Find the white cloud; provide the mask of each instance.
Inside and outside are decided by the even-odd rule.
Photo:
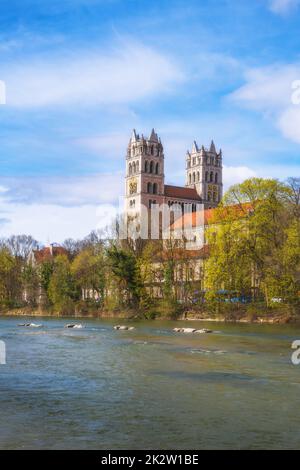
[[[294,91],[293,88],[293,83],[300,79],[300,63],[282,65],[278,64],[258,69],[248,70],[245,76],[246,82],[243,86],[230,95],[230,100],[246,108],[260,111],[266,116],[273,121],[275,126],[279,129],[283,136],[296,143],[300,143],[300,105],[293,104],[292,99]]]
[[[122,193],[123,187],[123,175],[118,174],[112,175],[103,175],[57,178],[52,177],[36,178],[2,178],[0,184],[0,237],[23,233],[32,234],[35,238],[44,243],[48,241],[61,242],[66,238],[83,238],[92,230],[106,227],[110,222],[111,218],[115,215],[119,197]]]
[[[284,14],[288,13],[293,10],[297,7],[299,6],[299,0],[269,0],[269,6],[272,12],[273,12],[277,14]]]
[[[173,85],[183,80],[183,74],[171,60],[155,50],[144,45],[131,42],[123,42],[118,49],[110,53],[94,50],[79,50],[65,56],[41,58],[34,58],[23,62],[4,64],[0,67],[0,74],[7,86],[7,105],[18,107],[37,107],[53,105],[90,105],[128,103],[163,92],[168,93]]]
[[[284,110],[281,114],[278,120],[278,125],[282,132],[285,137],[291,140],[300,144],[300,106],[290,107]]]
[[[31,234],[38,240],[44,243],[49,242],[61,242],[67,238],[83,238],[93,230],[106,227],[110,223],[109,214],[112,219],[116,211],[115,206],[111,205],[88,205],[67,207],[51,204],[41,204],[37,203],[31,204],[9,204],[0,199],[0,213],[1,237],[22,233]]]
[[[224,164],[223,171],[223,179],[224,189],[225,191],[232,185],[240,183],[249,178],[251,178],[257,176],[256,172],[252,169],[246,166],[232,167],[234,166],[225,166]]]
[[[252,69],[248,69],[245,73],[245,84],[229,96],[231,99],[249,108],[268,112],[280,109],[291,104],[292,92],[292,85],[295,80],[300,79],[300,64],[276,64],[270,66]]]
[[[32,204],[37,202],[40,204],[57,204],[63,206],[69,206],[92,205],[115,203],[122,192],[123,188],[122,184],[123,180],[123,174],[119,173],[113,174],[102,174],[83,176],[75,176],[71,177],[65,176],[56,177],[14,178],[0,178],[0,195],[7,203],[21,203]]]

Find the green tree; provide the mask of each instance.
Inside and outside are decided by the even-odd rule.
[[[289,228],[295,219],[295,212],[289,210],[288,197],[290,190],[286,185],[275,180],[253,178],[230,188],[224,197],[223,204],[216,212],[215,218],[207,231],[207,239],[210,246],[210,257],[206,264],[206,282],[209,289],[208,298],[217,298],[219,289],[224,289],[235,292],[241,295],[250,293],[254,297],[258,294],[263,295],[268,306],[275,292],[274,286],[280,287],[284,271],[283,260],[288,246]]]
[[[136,258],[133,253],[113,245],[107,251],[108,264],[111,270],[113,276],[113,280],[117,283],[116,289],[118,297],[118,304],[124,306],[130,304],[135,307],[139,305],[140,296],[141,280]]]
[[[86,248],[77,255],[71,265],[71,271],[77,284],[81,290],[91,290],[97,293],[103,305],[104,299],[106,282],[105,275],[105,263],[104,254],[102,248],[96,249],[92,246]]]
[[[48,296],[54,307],[59,313],[73,313],[74,306],[74,302],[80,298],[80,293],[72,276],[70,263],[66,255],[60,255],[55,258],[53,266],[53,273],[52,273],[48,288]]]
[[[18,303],[21,299],[21,274],[20,267],[15,257],[13,257],[9,250],[4,247],[0,249],[0,303],[4,306],[13,306]]]

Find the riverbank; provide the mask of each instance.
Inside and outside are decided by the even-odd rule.
[[[171,315],[162,316],[160,315],[153,315],[150,317],[144,312],[139,312],[131,310],[109,311],[91,311],[83,313],[79,312],[71,314],[63,314],[53,311],[25,307],[23,308],[7,309],[0,312],[0,316],[7,317],[11,316],[26,317],[72,318],[102,319],[131,320],[167,320],[190,321],[195,321],[219,323],[234,323],[257,324],[285,324],[300,323],[300,313],[295,310],[289,310],[282,308],[271,310],[266,309],[263,313],[259,310],[249,313],[246,308],[242,308],[222,313],[213,314],[209,312],[191,310],[187,310],[175,316]]]

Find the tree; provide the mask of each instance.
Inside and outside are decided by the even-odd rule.
[[[72,263],[71,271],[77,284],[81,290],[86,290],[96,292],[103,303],[104,299],[106,281],[105,276],[105,263],[103,250],[101,249],[91,246],[84,249],[77,255]]]
[[[19,269],[16,260],[7,248],[1,248],[0,251],[0,303],[5,306],[9,305],[13,306],[20,301],[21,297],[21,273]]]
[[[117,283],[117,288],[119,304],[123,306],[127,304],[137,306],[140,298],[140,288],[141,286],[140,275],[135,257],[133,253],[124,250],[114,245],[107,250],[108,263],[114,278]]]
[[[48,292],[49,298],[52,303],[54,307],[58,312],[65,313],[72,313],[74,308],[74,301],[79,300],[80,296],[80,293],[76,285],[72,276],[71,271],[70,263],[66,255],[60,255],[55,258],[53,266],[53,273],[52,273],[48,288]]]
[[[6,239],[5,243],[8,248],[11,252],[14,257],[20,258],[26,261],[33,250],[38,248],[38,242],[30,235],[22,235],[13,235],[7,239]]]
[[[237,291],[239,295],[252,293],[253,298],[258,293],[263,295],[268,306],[275,292],[274,286],[280,286],[280,281],[283,271],[283,247],[287,244],[289,229],[293,224],[295,219],[294,211],[289,211],[289,203],[290,188],[286,185],[275,180],[253,178],[238,185],[231,187],[224,197],[223,203],[220,208],[215,211],[215,218],[213,225],[207,230],[207,236],[210,247],[210,256],[206,266],[206,281],[210,291],[208,295],[217,297],[218,290],[223,289],[230,291]]]

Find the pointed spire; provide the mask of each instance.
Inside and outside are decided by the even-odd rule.
[[[197,153],[198,151],[198,147],[196,141],[193,142],[192,153]]]
[[[213,139],[211,142],[210,149],[211,154],[212,153],[216,153],[216,150],[215,145]]]
[[[131,138],[131,142],[136,142],[137,138],[136,132],[135,129],[133,129]]]
[[[150,138],[148,139],[151,141],[158,142],[158,137],[156,133],[155,132],[154,128],[153,127]]]

